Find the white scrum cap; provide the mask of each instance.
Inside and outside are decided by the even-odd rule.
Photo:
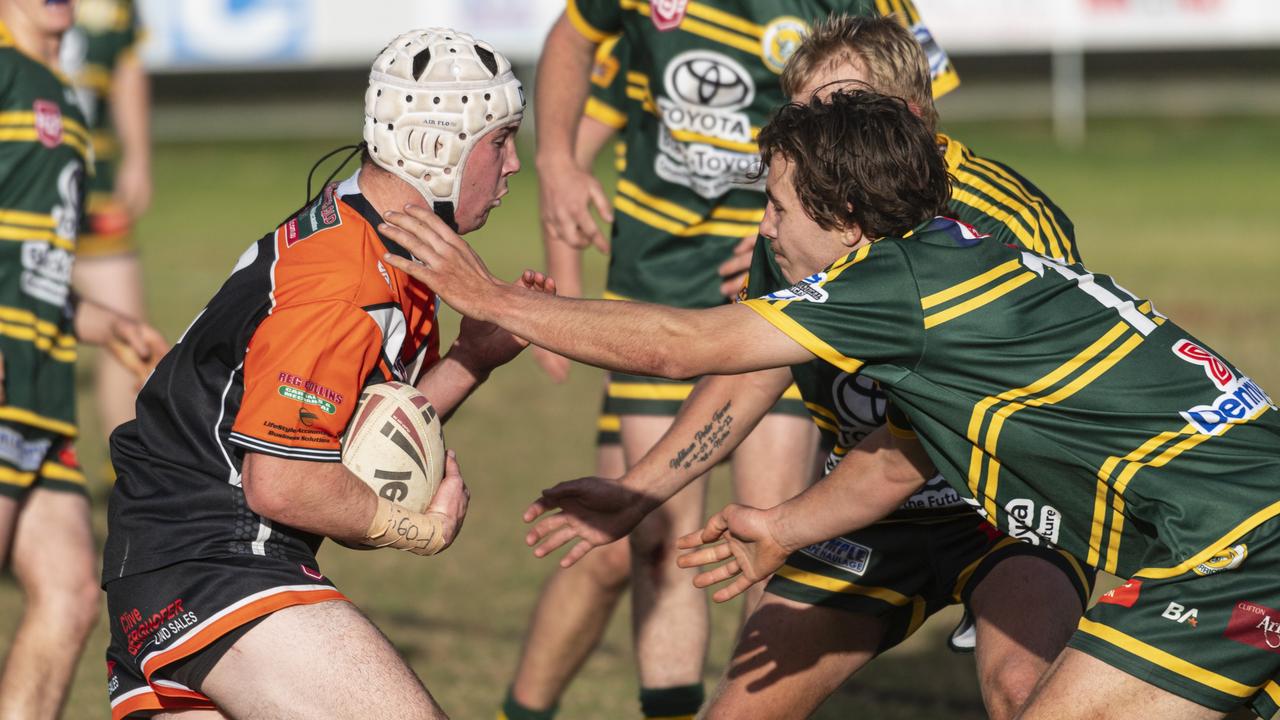
[[[472,148],[488,131],[521,120],[525,102],[522,86],[513,73],[510,62],[488,44],[446,27],[406,32],[393,40],[373,62],[365,103],[364,138],[373,161],[415,187],[450,223],[459,197],[463,167]]]

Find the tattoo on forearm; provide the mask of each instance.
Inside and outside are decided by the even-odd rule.
[[[669,462],[669,467],[673,469],[688,469],[698,464],[707,462],[718,448],[723,446],[730,436],[734,416],[730,415],[731,400],[712,415],[711,420],[694,434],[693,441],[679,450]]]

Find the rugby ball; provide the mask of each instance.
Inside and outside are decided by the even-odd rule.
[[[341,443],[341,458],[344,465],[379,495],[416,512],[424,512],[444,476],[445,450],[440,419],[428,399],[411,385],[397,382],[370,385],[363,391]]]

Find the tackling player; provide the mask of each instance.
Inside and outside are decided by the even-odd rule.
[[[440,552],[453,541],[466,513],[467,493],[451,453],[444,480],[425,513],[411,512],[375,494],[340,463],[340,439],[365,385],[393,380],[414,383],[446,418],[493,369],[514,357],[526,344],[491,325],[465,320],[448,354],[440,357],[436,298],[431,289],[380,260],[384,252],[409,253],[375,230],[388,210],[427,201],[440,218],[464,234],[480,227],[507,191],[507,178],[520,169],[514,138],[522,118],[525,96],[505,57],[465,33],[438,28],[399,35],[375,58],[365,99],[364,158],[357,174],[323,188],[312,202],[246,249],[224,284],[157,368],[139,396],[138,417],[113,433],[111,446],[118,477],[110,502],[103,574],[112,631],[107,656],[112,717],[181,716],[189,709],[215,709],[224,717],[445,717],[443,712],[384,636],[321,574],[314,554],[325,536],[364,548],[394,547],[425,556]]]
[[[87,495],[72,445],[76,434],[74,367],[77,341],[126,347],[144,363],[165,352],[164,340],[153,329],[122,317],[93,302],[78,300],[71,289],[71,273],[81,215],[85,166],[90,157],[88,133],[69,84],[54,68],[61,36],[73,21],[70,3],[39,0],[0,0],[0,238],[0,379],[0,558],[7,560],[23,592],[25,607],[0,675],[0,717],[46,719],[58,715],[85,639],[98,618],[99,596],[94,577],[94,552]]]
[[[571,0],[549,35],[538,67],[538,163],[545,242],[581,248],[593,244],[611,253],[605,298],[699,308],[726,303],[719,268],[733,257],[744,236],[756,237],[764,206],[761,181],[748,177],[759,167],[754,136],[769,113],[784,100],[777,77],[811,22],[835,10],[861,15],[892,14],[927,39],[928,33],[910,1],[860,0],[703,0],[658,0],[621,4],[613,0]],[[687,574],[670,562],[676,538],[704,516],[705,482],[700,480],[638,526],[631,538],[634,635],[643,713],[654,718],[692,715],[704,699],[701,682],[708,628],[705,599],[690,590]],[[552,710],[568,680],[601,634],[608,614],[599,610],[617,593],[620,553],[612,550],[550,580],[539,607],[578,591],[571,603],[557,602],[558,613],[537,612],[505,710],[509,720],[542,717]],[[793,388],[762,422],[762,431],[741,444],[733,460],[735,495],[769,505],[791,496],[812,480],[811,451],[817,437]],[[600,102],[585,105],[592,118],[622,130],[627,155],[613,206],[612,238],[601,237],[589,213],[590,205],[609,218],[609,205],[599,184],[575,159],[574,135],[588,90],[595,46],[620,33],[622,37],[613,87],[622,90],[624,105],[608,109]],[[623,454],[634,463],[664,434],[694,383],[614,373],[607,381],[605,417],[618,416]],[[940,95],[958,81],[944,54],[936,50]]]
[[[976,632],[968,632],[969,650],[977,639],[978,676],[989,715],[998,719],[1012,716],[1065,644],[1088,599],[1093,576],[1065,553],[1016,541],[993,531],[937,476],[891,516],[872,528],[820,544],[796,554],[767,588],[764,600],[752,617],[708,713],[713,717],[806,717],[853,672],[918,629],[929,616],[950,604],[962,603],[976,615]],[[794,377],[830,447],[827,470],[884,423],[885,398],[874,383],[819,362],[791,368],[703,378],[666,436],[621,481],[628,487],[673,493],[697,473],[691,468],[671,468],[667,461],[696,439],[707,425],[728,415],[734,420],[724,444],[696,468],[700,470],[725,455]],[[834,16],[816,26],[789,61],[781,80],[790,97],[805,98],[853,83],[906,99],[932,130],[936,122],[927,59],[912,35],[892,20]],[[1076,260],[1071,222],[1038,188],[1004,165],[978,156],[952,137],[938,135],[939,148],[954,182],[948,211],[999,240],[1066,260]],[[631,513],[605,514],[613,486],[590,479],[562,484],[546,492],[587,535],[609,526],[607,538],[630,530]],[[746,296],[759,296],[789,284],[778,269],[768,243],[760,241]],[[779,679],[754,660],[759,647],[769,647],[780,664],[799,669]]]
[[[819,360],[879,381],[893,407],[904,454],[854,451],[830,475],[796,498],[768,511],[730,505],[681,545],[728,540],[681,557],[682,567],[729,560],[698,577],[699,586],[732,579],[714,598],[724,600],[771,575],[793,551],[869,524],[896,510],[937,467],[951,487],[992,523],[1033,544],[1060,547],[1088,565],[1133,578],[1090,611],[1019,716],[1057,719],[1109,717],[1211,718],[1247,704],[1265,718],[1277,712],[1280,570],[1280,424],[1271,398],[1241,371],[1107,276],[1001,243],[936,213],[945,207],[949,182],[933,136],[901,101],[865,93],[837,93],[828,101],[786,106],[759,135],[771,202],[762,228],[791,287],[732,306],[694,311],[647,305],[546,299],[492,279],[467,245],[420,210],[393,218],[414,232],[389,231],[426,263],[413,270],[447,298],[466,296],[463,309],[580,360],[611,368],[675,377],[748,371]],[[563,527],[549,534],[552,545],[574,534]]]

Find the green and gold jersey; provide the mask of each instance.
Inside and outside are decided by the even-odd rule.
[[[112,79],[117,65],[124,59],[136,53],[143,36],[140,19],[133,0],[76,0],[76,25],[64,36],[60,61],[75,86],[92,134],[96,166],[90,180],[90,191],[109,193],[113,190],[114,172],[113,164],[118,155],[118,148],[111,122],[111,99]]]
[[[74,436],[74,382],[75,342],[68,307],[69,289],[76,239],[81,217],[84,176],[90,153],[88,132],[69,83],[44,64],[18,50],[5,26],[0,25],[0,276],[0,350],[3,354],[5,401],[0,407],[0,419]]]
[[[621,34],[626,60],[619,69],[627,108],[611,115],[615,127],[625,120],[626,168],[617,185],[612,248],[607,291],[615,296],[685,307],[706,307],[722,303],[717,269],[741,238],[755,234],[763,214],[763,179],[754,175],[760,168],[756,135],[770,113],[785,101],[777,77],[812,23],[834,11],[858,15],[892,14],[909,26],[929,51],[935,72],[935,94],[941,95],[959,83],[953,69],[925,28],[910,0],[568,0],[567,16],[582,35],[597,43]]]
[[[1127,577],[1172,577],[1195,571],[1249,530],[1280,513],[1280,420],[1268,395],[1237,368],[1107,276],[986,238],[953,219],[937,218],[903,239],[885,239],[862,247],[788,289],[743,303],[830,365],[878,382],[895,408],[906,416],[944,478],[986,517],[1013,537],[1062,547],[1090,565]]]
[[[620,34],[610,37],[598,46],[591,74],[591,87],[584,109],[584,115],[618,131],[624,130],[628,122],[627,113],[626,79],[627,46]],[[615,169],[620,173],[625,172],[626,148],[625,140],[618,136],[614,144],[615,154]]]
[[[944,135],[938,136],[947,170],[954,179],[949,207],[950,214],[997,241],[1070,262],[1079,262],[1072,225],[1066,214],[1032,183],[1003,163],[978,156],[957,140]],[[821,431],[826,445],[832,447],[825,469],[829,473],[846,453],[886,421],[886,400],[883,392],[868,378],[816,360],[791,369],[811,416]],[[937,482],[931,482],[894,514],[893,520],[936,516],[940,513],[969,512],[959,494]],[[759,297],[790,285],[776,265],[769,243],[761,239],[757,242],[744,298]]]

